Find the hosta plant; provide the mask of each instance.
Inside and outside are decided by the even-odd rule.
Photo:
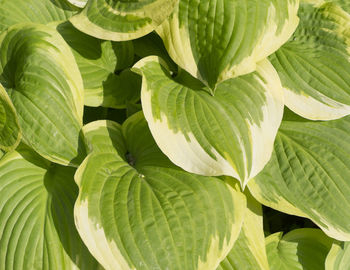
[[[186,0],[0,0],[0,270],[48,269],[165,270],[295,270],[350,270],[350,78],[350,0]]]

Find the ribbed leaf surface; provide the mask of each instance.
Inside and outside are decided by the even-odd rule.
[[[80,189],[80,194],[75,207],[75,218],[77,227],[84,241],[92,253],[106,269],[177,269],[181,270],[208,269],[215,269],[232,247],[239,233],[242,224],[245,207],[245,197],[220,179],[193,175],[173,166],[169,166],[169,161],[157,147],[152,138],[142,114],[138,113],[129,118],[118,131],[118,125],[107,122],[90,123],[88,128],[85,128],[90,145],[94,145],[92,151],[79,168],[75,177]]]
[[[171,17],[162,24],[157,30],[164,42],[170,55],[177,64],[195,77],[201,80],[207,85],[214,89],[219,82],[234,77],[252,72],[256,69],[256,63],[262,60],[277,50],[291,35],[297,26],[299,20],[296,16],[299,4],[299,0],[189,0],[180,0]]]
[[[328,3],[318,4],[314,6],[312,4],[302,3],[299,10],[300,24],[290,40],[273,55],[269,58],[279,74],[284,88],[285,98],[285,102],[288,107],[296,113],[306,118],[316,120],[328,120],[340,118],[350,114],[350,75],[348,71],[350,68],[350,32],[348,31],[350,26],[350,14],[345,11],[335,3]]]
[[[73,55],[68,46],[55,29],[43,25],[27,23],[28,24],[19,24],[11,27],[0,36],[0,80],[8,93],[16,109],[24,140],[36,151],[49,160],[62,164],[75,164],[75,160],[80,154],[80,131],[82,123],[83,105],[83,86],[81,77]]]
[[[245,214],[242,228],[238,238],[228,255],[220,264],[216,270],[269,270],[265,246],[265,240],[263,226],[263,216],[261,204],[256,201],[251,195],[247,189],[246,189],[244,193],[247,199],[247,209]]]
[[[45,24],[52,22],[66,20],[73,15],[79,11],[79,9],[70,4],[65,0],[1,0],[0,5],[0,33],[7,29],[9,27],[18,23],[22,23],[29,22]]]
[[[175,164],[190,172],[211,176],[220,175],[228,175],[239,179],[243,186],[263,168],[270,158],[276,133],[281,121],[283,110],[283,103],[282,90],[278,76],[269,62],[265,60],[259,64],[257,72],[229,80],[219,84],[214,94],[198,81],[185,74],[173,79],[157,57],[149,57],[141,60],[135,67],[143,76],[141,95],[143,110],[153,136],[161,149]]]
[[[88,269],[95,270],[101,268],[91,255],[81,240],[74,226],[73,207],[78,191],[73,178],[75,170],[73,168],[50,164],[31,152],[26,151],[22,153],[12,152],[8,154],[0,160],[0,269],[26,270],[31,269],[53,270]]]
[[[171,13],[175,5],[178,0],[135,0],[131,1],[111,0],[89,0],[83,10],[77,15],[71,18],[70,20],[75,27],[81,31],[92,36],[102,39],[119,41],[135,39],[151,32],[165,20]]]
[[[283,122],[275,143],[275,150],[271,160],[260,174],[249,183],[249,188],[255,198],[264,204],[284,212],[309,218],[330,236],[339,240],[350,241],[350,214],[348,210],[350,206],[350,163],[350,117],[346,117],[339,120],[324,122]]]

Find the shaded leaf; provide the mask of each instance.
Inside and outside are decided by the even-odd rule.
[[[25,142],[41,155],[54,162],[66,165],[79,163],[79,158],[84,154],[81,148],[80,130],[82,125],[83,105],[83,86],[81,77],[73,55],[61,36],[52,27],[36,24],[27,23],[12,26],[0,36],[0,80],[12,101],[17,113],[19,122]]]
[[[0,160],[0,269],[37,269],[50,270],[89,269],[93,270],[101,268],[84,245],[75,229],[73,215],[73,207],[78,191],[73,178],[75,169],[51,164],[26,148],[23,154],[19,152],[10,152]]]

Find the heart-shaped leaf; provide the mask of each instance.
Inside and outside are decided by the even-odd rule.
[[[304,228],[292,231],[283,236],[283,232],[276,233],[268,236],[266,239],[266,247],[269,264],[271,270],[314,269],[320,270],[325,269],[325,261],[332,244],[332,239],[328,238],[322,231],[317,229]]]
[[[84,128],[91,152],[79,168],[75,177],[80,189],[80,194],[75,206],[75,220],[80,235],[93,254],[106,270],[117,269],[179,269],[183,270],[206,269],[215,269],[232,247],[240,231],[245,210],[245,199],[242,193],[236,191],[221,179],[190,174],[172,165],[159,149],[152,138],[142,113],[136,113],[121,126],[115,123],[103,121],[91,123]]]
[[[283,112],[283,103],[282,88],[276,72],[267,60],[260,63],[256,72],[226,81],[218,85],[214,94],[199,82],[185,73],[173,79],[165,66],[157,57],[148,57],[139,61],[134,68],[143,75],[141,95],[143,110],[153,136],[161,150],[177,165],[190,172],[209,176],[226,175],[232,176],[240,180],[243,186],[263,168],[270,158],[276,133],[281,121]]]
[[[271,160],[260,174],[251,181],[248,186],[254,197],[263,204],[289,214],[307,217],[315,223],[327,234],[333,238],[346,241],[350,241],[350,214],[348,210],[350,206],[350,163],[350,116],[338,120],[323,122],[308,122],[287,121],[282,124],[274,146],[274,153]]]
[[[32,152],[31,150],[21,147],[20,152],[10,152],[0,160],[0,269],[24,270],[28,269],[59,270],[63,269],[67,270],[86,269],[96,270],[101,268],[84,245],[75,228],[73,214],[73,207],[78,191],[73,178],[75,170],[69,167],[51,164]]]
[[[306,118],[316,120],[328,120],[340,118],[350,114],[350,75],[348,71],[350,68],[350,51],[349,47],[350,41],[350,14],[343,10],[337,4],[324,1],[311,1],[317,4],[302,3],[299,10],[300,24],[290,40],[273,55],[269,58],[279,74],[284,88],[285,100],[286,105],[296,113]]]
[[[173,13],[157,30],[163,40],[170,55],[175,62],[193,76],[199,79],[213,90],[219,82],[252,72],[256,69],[256,63],[262,60],[274,52],[289,39],[297,26],[298,22],[297,12],[299,4],[299,0],[191,0],[180,0]]]
[[[71,50],[55,29],[44,25],[27,23],[14,25],[0,35],[0,80],[12,101],[17,113],[24,140],[28,144],[41,155],[50,160],[62,164],[76,164],[76,160],[82,153],[80,147],[80,132],[82,124],[83,104],[83,85],[80,73]]]
[[[29,22],[45,24],[58,21],[62,21],[66,20],[73,15],[77,13],[80,10],[70,4],[65,0],[1,0],[0,5],[0,33],[7,29],[9,27],[16,24],[21,23],[25,23]]]

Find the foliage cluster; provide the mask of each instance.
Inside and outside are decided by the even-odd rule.
[[[0,270],[44,269],[55,270],[85,269],[127,270],[131,269],[224,270],[295,270],[346,270],[350,267],[350,0],[28,0],[0,0]]]

